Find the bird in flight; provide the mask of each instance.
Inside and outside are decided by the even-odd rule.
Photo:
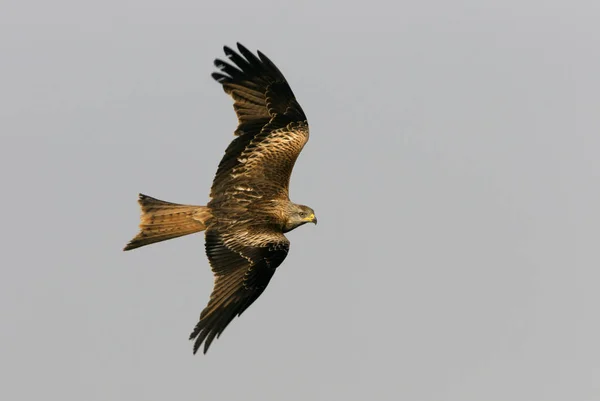
[[[226,150],[215,175],[210,193],[210,200],[205,207],[165,202],[140,193],[138,201],[141,207],[140,232],[123,249],[129,250],[162,241],[198,232],[205,231],[205,250],[214,275],[214,287],[207,305],[201,313],[199,320],[189,338],[194,341],[194,354],[204,344],[204,353],[235,317],[240,315],[262,294],[278,267],[286,258],[290,244],[284,234],[306,223],[318,223],[314,211],[309,207],[291,202],[289,198],[289,181],[295,161],[309,138],[309,129],[306,117],[282,73],[268,57],[258,51],[256,55],[238,43],[238,52],[228,47],[223,47],[229,62],[218,59],[213,63],[220,70],[211,76],[222,85],[225,92],[232,97],[238,120],[235,137]]]

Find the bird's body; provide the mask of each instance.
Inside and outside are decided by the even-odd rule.
[[[215,277],[215,285],[209,301],[190,337],[195,340],[194,353],[203,343],[205,353],[214,339],[219,336],[235,316],[239,316],[262,294],[277,268],[287,256],[290,244],[284,233],[308,222],[317,223],[312,208],[291,202],[289,198],[289,182],[294,163],[309,138],[308,123],[287,82],[275,65],[265,56],[258,51],[258,57],[238,43],[239,54],[227,47],[224,51],[234,65],[218,60],[214,63],[221,71],[212,74],[233,99],[239,123],[235,133],[236,137],[227,148],[217,170],[210,193],[211,201],[205,206],[179,205],[140,195],[139,201],[142,210],[140,233],[124,248],[126,250],[205,230],[206,252]]]

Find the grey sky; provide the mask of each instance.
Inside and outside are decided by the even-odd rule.
[[[0,13],[0,177],[3,189],[0,270],[0,398],[8,400],[338,400],[577,401],[600,400],[599,240],[600,58],[600,4],[593,1],[488,1],[365,2],[361,5],[311,0],[293,6],[283,1],[96,1],[8,1]],[[216,341],[207,355],[192,356],[189,335],[213,285],[200,234],[124,253],[120,250],[136,232],[138,221],[137,192],[171,201],[204,204],[217,165],[236,124],[230,100],[210,77],[213,58],[222,56],[222,45],[238,42],[267,53],[283,71],[310,120],[311,139],[297,163],[292,180],[291,199],[314,207],[320,223],[290,232],[291,252],[263,296]]]

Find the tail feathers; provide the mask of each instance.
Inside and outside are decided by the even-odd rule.
[[[206,229],[206,223],[211,216],[210,209],[205,206],[196,206],[176,204],[159,200],[146,195],[140,194],[138,201],[141,207],[140,230],[139,234],[128,243],[124,249],[125,251],[158,242],[194,233],[202,231]]]

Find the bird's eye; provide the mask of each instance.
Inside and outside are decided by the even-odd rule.
[[[301,217],[305,217],[306,215],[306,213],[302,211],[299,213],[300,218]]]

